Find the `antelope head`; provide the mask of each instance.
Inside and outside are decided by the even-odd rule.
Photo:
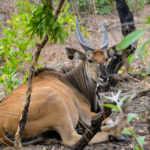
[[[108,57],[107,56],[107,51],[106,51],[108,44],[108,38],[107,33],[102,23],[100,21],[99,23],[100,27],[102,30],[102,40],[99,49],[95,49],[91,48],[89,44],[86,42],[81,33],[79,29],[77,18],[75,18],[75,22],[76,28],[75,27],[77,39],[84,50],[84,52],[82,52],[76,49],[72,48],[66,47],[66,52],[69,59],[78,59],[82,60],[82,63],[79,65],[68,74],[67,77],[68,78],[70,83],[85,95],[90,101],[92,108],[92,110],[96,112],[99,110],[100,106],[100,99],[98,95],[99,88],[103,86],[107,85],[108,78],[106,69],[105,68],[104,64],[106,61]],[[95,99],[93,104],[93,98]]]
[[[79,59],[84,61],[89,72],[94,81],[98,82],[99,78],[102,74],[106,74],[104,75],[107,76],[106,70],[104,66],[104,64],[106,61],[108,57],[107,54],[108,39],[108,36],[105,28],[101,22],[99,20],[99,24],[102,31],[102,39],[100,44],[100,48],[96,49],[92,48],[90,45],[84,38],[80,31],[77,18],[75,18],[75,29],[77,38],[81,46],[84,50],[84,52],[82,52],[73,48],[66,47],[66,49],[67,55],[69,59]]]

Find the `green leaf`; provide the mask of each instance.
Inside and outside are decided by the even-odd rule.
[[[14,81],[13,85],[14,83],[14,86],[16,86],[20,84],[20,82],[21,81],[18,80]]]
[[[118,103],[120,107],[121,107],[125,100],[126,101],[129,97],[130,99],[131,95],[127,95],[123,97],[123,99],[122,97]]]
[[[145,42],[141,43],[136,50],[132,58],[132,61],[136,56],[141,54],[141,50],[142,52],[145,48],[146,44],[150,43],[150,38],[148,38]]]
[[[135,133],[135,131],[131,129],[124,128],[122,131],[122,134],[130,135],[134,135]]]
[[[144,30],[137,30],[129,34],[116,46],[116,50],[119,51],[119,50],[123,50],[129,46],[131,44],[140,38],[146,31]]]
[[[140,150],[142,149],[137,146],[134,146],[133,150]]]
[[[145,136],[140,136],[136,137],[136,139],[141,148],[143,148]]]
[[[141,119],[143,119],[143,117],[142,116],[138,114],[137,117]]]
[[[127,59],[128,59],[128,62],[131,63],[133,59],[134,55],[135,54],[130,54]]]
[[[5,54],[5,50],[0,49],[0,56],[4,55]]]
[[[120,112],[120,110],[116,105],[110,104],[103,104],[104,107],[106,107],[114,109],[119,112]]]
[[[127,121],[130,122],[133,118],[137,117],[141,119],[143,117],[139,115],[134,113],[129,113],[127,117]]]
[[[131,135],[132,135],[132,133],[129,129],[125,128],[122,130],[122,134]]]
[[[150,16],[148,16],[147,21],[148,24],[150,24]]]
[[[127,121],[130,122],[133,118],[137,117],[137,114],[131,113],[129,113],[127,117]]]
[[[64,39],[62,35],[60,33],[59,37],[60,43],[63,44],[64,44]]]

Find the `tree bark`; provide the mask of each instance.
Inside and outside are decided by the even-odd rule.
[[[35,66],[37,62],[39,56],[41,52],[43,47],[45,46],[47,42],[49,37],[48,38],[48,34],[46,34],[43,39],[41,43],[37,43],[37,45],[36,43],[37,49],[35,53],[31,62],[30,68],[29,70],[28,81],[26,93],[24,100],[23,106],[23,110],[20,118],[17,131],[15,135],[15,139],[14,146],[18,149],[22,149],[21,139],[25,126],[27,120],[27,116],[30,103],[30,101],[32,90],[32,80],[34,76],[35,72]],[[54,13],[54,18],[57,19],[60,12],[60,10],[65,0],[60,0],[58,5]],[[50,7],[52,8],[51,5]]]
[[[127,5],[125,0],[115,0],[117,9],[121,24],[121,30],[123,35],[125,36],[127,35],[136,29],[133,16],[132,12],[130,11],[128,5]],[[117,58],[111,60],[107,68],[108,73],[110,74],[114,74],[114,73],[116,74],[123,65],[122,56],[118,56]],[[126,57],[127,57],[131,54],[134,53],[134,52],[136,48],[134,46],[130,45],[127,49]]]

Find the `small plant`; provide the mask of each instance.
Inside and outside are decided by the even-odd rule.
[[[143,42],[138,42],[138,46],[135,52],[135,53],[130,55],[128,61],[129,59],[129,63],[131,63],[134,59],[136,56],[140,56],[138,57],[147,64],[146,70],[146,74],[145,72],[140,72],[140,74],[145,76],[150,72],[149,61],[147,58],[149,57],[149,52],[148,54],[149,48],[147,45],[150,44],[150,38],[148,38]],[[150,17],[147,17],[146,22],[148,25],[149,26],[145,29],[139,29],[131,33],[124,38],[116,47],[117,51],[126,49],[129,45],[135,42],[143,36],[144,36],[145,33],[150,31],[149,27],[150,25]]]
[[[101,14],[101,15],[109,13],[112,9],[113,8],[112,6],[114,5],[111,5],[115,2],[112,0],[80,0],[78,1],[77,2],[77,8],[81,11],[88,11],[89,13],[89,9],[90,11],[92,7],[95,7],[92,5],[96,5],[94,6],[96,7],[94,11],[96,12],[90,12],[92,13]]]
[[[55,44],[57,43],[57,41],[58,37],[60,41],[63,45],[64,41],[64,40],[67,35],[67,34],[64,30],[63,26],[59,21],[54,18],[52,11],[48,5],[48,4],[45,3],[45,4],[42,3],[37,5],[33,12],[33,14],[28,25],[29,28],[28,33],[30,33],[32,38],[35,34],[40,37],[41,40],[43,36],[43,35],[47,33],[51,41],[52,39]]]
[[[131,11],[136,11],[144,7],[144,1],[146,0],[126,0],[127,3]]]
[[[95,5],[95,9],[95,11],[89,13],[94,13],[103,15],[111,12],[112,10],[115,6],[115,0],[78,0],[76,4],[77,4],[77,8],[81,11],[88,12],[90,12],[88,11],[92,9],[90,8],[94,7],[94,6],[92,6],[94,4]],[[144,4],[145,2],[149,3],[150,1],[150,0],[126,0],[127,3],[131,11],[136,11],[144,7]]]
[[[24,52],[28,49],[35,43],[35,39],[31,41],[28,37],[27,39],[26,33],[27,29],[27,25],[31,16],[32,9],[34,9],[34,4],[31,5],[28,1],[22,1],[18,0],[16,4],[17,10],[17,12],[13,14],[11,14],[11,19],[6,21],[8,25],[9,26],[1,28],[3,29],[3,35],[0,39],[0,57],[2,57],[4,61],[0,66],[0,75],[1,73],[0,80],[0,84],[2,84],[5,88],[5,90],[4,90],[6,94],[10,92],[13,88],[15,86],[19,84],[21,82],[16,78],[17,74],[17,70],[21,68],[24,62],[28,62],[31,60],[32,56],[33,55],[29,52]]]
[[[147,61],[146,57],[149,57],[147,52],[148,50],[148,49],[147,45],[150,44],[150,38],[148,38],[143,42],[138,42],[138,46],[134,54],[130,55],[128,59],[130,64],[133,61],[136,56],[140,56],[138,57],[143,61],[147,63],[147,68],[147,73],[140,72],[138,73],[145,77],[150,71],[149,63],[149,59],[148,62]],[[116,47],[117,50],[124,50],[131,44],[135,42],[139,39],[147,32],[149,32],[150,18],[149,16],[146,20],[146,22],[148,25],[149,26],[145,29],[139,29],[131,33],[124,38]],[[127,129],[126,127],[123,131],[124,134],[132,135],[134,138],[137,144],[135,144],[134,149],[135,150],[143,150],[144,141],[145,137],[143,136],[137,136],[135,132],[130,123],[130,122],[133,118],[137,117],[141,118],[142,117],[137,114],[129,113],[127,119]],[[113,108],[117,107],[120,108],[118,105]]]
[[[87,0],[81,0],[77,1],[77,6],[80,11],[87,11],[89,8],[89,1]]]
[[[4,62],[0,65],[0,84],[4,85],[4,90],[6,94],[10,92],[13,88],[19,84],[21,80],[17,79],[17,71],[22,68],[25,62],[29,63],[31,61],[32,57],[32,53],[27,51],[28,50],[36,44],[37,38],[35,37],[39,36],[41,39],[46,32],[49,36],[49,40],[54,42],[54,44],[58,42],[58,38],[62,44],[63,44],[66,37],[67,37],[67,33],[69,29],[74,29],[74,17],[73,13],[69,12],[70,4],[68,1],[63,7],[61,13],[58,19],[56,20],[53,15],[52,11],[48,6],[48,4],[44,4],[40,3],[41,4],[36,5],[33,3],[31,3],[27,0],[18,0],[16,3],[16,13],[12,14],[10,20],[7,20],[8,25],[7,27],[3,27],[3,37],[0,38],[0,57],[3,58]],[[26,81],[26,78],[28,73],[26,70],[26,73],[24,81]],[[55,0],[54,3],[58,3],[59,2]]]
[[[111,12],[111,11],[114,7],[113,8],[114,4],[112,0],[102,0],[98,1],[100,0],[95,0],[96,10],[96,12],[94,13],[103,15]]]
[[[65,2],[65,6],[64,4],[61,10],[61,13],[59,14],[58,19],[59,23],[60,23],[64,26],[64,30],[67,32],[75,30],[75,20],[74,22],[75,18],[75,17],[74,13],[70,10],[70,3],[69,2]]]
[[[130,123],[133,118],[137,117],[141,119],[142,117],[140,115],[133,113],[129,113],[127,116],[126,125],[127,123],[127,128],[124,128],[122,132],[123,134],[130,135],[136,140],[137,144],[136,143],[133,149],[136,150],[143,150],[144,141],[145,137],[143,136],[137,136],[135,132]],[[122,109],[122,107],[124,103],[127,99],[131,97],[131,95],[127,95],[121,98],[120,99],[121,91],[120,89],[116,95],[115,96],[112,92],[112,97],[105,96],[106,99],[116,103],[116,105],[112,104],[103,104],[103,106],[110,108],[115,111],[119,112],[120,113],[124,113]]]

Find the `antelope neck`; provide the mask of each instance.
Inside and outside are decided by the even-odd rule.
[[[92,78],[85,62],[81,62],[78,66],[71,71],[65,75],[65,79],[76,89],[83,95],[88,99],[91,105],[91,111],[94,111],[94,107],[95,95],[96,83]]]

